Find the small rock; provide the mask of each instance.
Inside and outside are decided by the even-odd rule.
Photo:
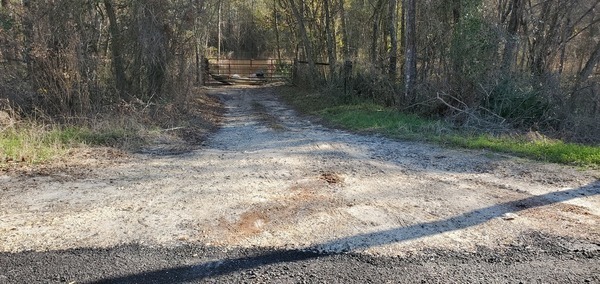
[[[506,213],[502,215],[502,219],[508,221],[516,219],[518,217],[519,217],[517,214],[513,213]]]

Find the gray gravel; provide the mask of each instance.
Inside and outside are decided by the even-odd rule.
[[[533,233],[521,236],[522,244],[508,248],[491,250],[483,247],[469,254],[451,251],[427,250],[414,256],[396,257],[380,257],[354,253],[340,254],[320,254],[309,250],[259,249],[239,249],[198,246],[183,246],[172,248],[155,248],[137,245],[121,246],[109,249],[75,249],[63,251],[44,252],[0,253],[0,283],[600,283],[600,250],[571,250],[564,248],[560,244],[574,241],[551,236]]]

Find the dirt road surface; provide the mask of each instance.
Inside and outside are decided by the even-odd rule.
[[[373,135],[363,135],[327,128],[298,115],[278,99],[270,88],[213,89],[227,108],[223,125],[200,149],[176,155],[141,154],[108,166],[42,175],[0,174],[0,283],[27,282],[154,282],[158,283],[219,282],[396,282],[400,281],[451,282],[600,282],[600,172],[531,161],[485,151],[448,149],[416,142],[395,141]]]

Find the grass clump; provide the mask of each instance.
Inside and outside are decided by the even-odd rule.
[[[123,143],[123,141],[136,136],[135,130],[118,127],[111,127],[100,129],[93,129],[87,126],[74,126],[44,125],[33,122],[20,122],[0,130],[0,167],[5,166],[9,163],[15,163],[36,164],[50,161],[57,157],[65,155],[69,149],[77,147],[94,146],[115,146]]]
[[[65,145],[80,145],[105,146],[124,148],[130,148],[133,146],[125,144],[139,144],[137,143],[130,143],[137,139],[142,140],[139,137],[142,127],[138,128],[130,126],[118,125],[120,124],[114,122],[108,125],[92,127],[86,126],[69,126],[56,129],[48,134],[47,138],[52,141]]]
[[[443,132],[448,131],[449,127],[440,121],[429,120],[421,118],[415,115],[402,113],[390,108],[386,108],[373,104],[359,104],[355,105],[343,105],[324,109],[319,112],[325,119],[336,124],[349,129],[357,131],[367,131],[387,134],[389,136],[412,140],[422,138],[433,135],[439,135]]]
[[[511,153],[521,156],[543,161],[584,166],[600,166],[600,147],[571,143],[567,143],[557,140],[552,140],[530,141],[521,137],[515,137],[505,136],[497,137],[487,134],[482,134],[475,136],[466,136],[454,135],[446,137],[451,144],[467,148],[476,149],[487,149],[500,152]]]
[[[0,165],[12,162],[40,163],[49,160],[65,151],[64,145],[53,139],[51,133],[59,133],[55,130],[48,130],[46,127],[34,124],[19,124],[3,129],[0,133]]]

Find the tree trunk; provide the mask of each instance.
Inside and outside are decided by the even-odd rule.
[[[454,39],[451,46],[450,55],[450,60],[451,68],[449,76],[450,90],[453,94],[459,97],[465,96],[464,87],[465,80],[463,75],[464,63],[467,55],[463,53],[463,47],[466,43],[462,37],[462,33],[464,28],[461,22],[462,14],[462,5],[461,0],[452,0],[452,30]]]
[[[117,90],[121,99],[128,100],[129,98],[127,90],[127,83],[122,55],[123,53],[121,36],[119,30],[115,11],[113,6],[111,0],[104,0],[104,4],[109,20],[109,32],[111,36],[111,45],[112,62],[114,74]]]
[[[196,84],[199,85],[204,85],[202,76],[200,58],[200,50],[198,42],[196,42],[194,50],[195,54],[195,66],[196,80]]]
[[[547,29],[547,27],[551,25],[549,17],[551,16],[551,8],[553,4],[551,1],[544,1],[541,5],[540,18],[535,22],[530,49],[529,60],[529,64],[530,72],[539,78],[541,76],[546,72],[546,67],[547,53],[549,49],[548,43],[551,37],[549,34],[553,31]]]
[[[461,13],[462,5],[461,0],[454,0],[452,2],[452,6],[453,22],[456,26],[460,21],[461,17]]]
[[[596,45],[594,50],[590,57],[587,61],[583,68],[578,74],[572,93],[576,93],[581,85],[587,80],[594,70],[600,61],[600,43],[599,41]]]
[[[399,51],[402,52],[401,58],[401,71],[405,70],[405,67],[404,69],[406,63],[404,54],[405,50],[406,43],[405,30],[406,32],[405,19],[405,5],[404,0],[400,0],[401,5],[400,22],[400,42]]]
[[[564,70],[566,54],[566,49],[568,38],[570,35],[572,30],[571,25],[571,20],[570,15],[566,20],[565,26],[563,27],[562,36],[561,34],[560,52],[559,63],[558,72],[559,76],[562,76]]]
[[[221,59],[221,50],[222,32],[221,28],[222,14],[222,1],[220,0],[218,2],[218,18],[217,27],[218,33],[217,52],[217,61]]]
[[[416,97],[415,90],[417,71],[416,36],[416,0],[405,0],[405,39],[406,43],[405,48],[405,55],[406,61],[404,78],[405,76],[405,100],[412,100]]]
[[[583,68],[578,74],[575,83],[572,88],[569,100],[569,107],[571,112],[574,112],[577,108],[577,100],[579,92],[580,87],[587,80],[594,70],[600,61],[600,42],[598,42],[593,52]]]
[[[295,0],[287,0],[287,1],[298,24],[304,49],[306,54],[307,60],[309,67],[309,71],[311,76],[317,76],[317,71],[315,63],[314,53],[313,50],[304,21],[304,17],[300,12],[297,5],[296,6]]]
[[[389,7],[389,25],[390,43],[391,41],[390,48],[390,53],[389,58],[390,56],[389,69],[389,75],[392,80],[395,80],[397,76],[397,52],[398,48],[397,29],[397,16],[396,18],[397,10],[397,0],[390,0]]]
[[[325,25],[327,40],[327,49],[330,77],[334,74],[335,70],[335,66],[337,59],[336,60],[335,39],[333,29],[332,21],[330,13],[330,0],[324,0],[324,6],[323,4],[325,15]]]
[[[342,0],[343,1],[339,1],[339,9],[341,21],[341,31],[342,37],[343,53],[344,59],[345,61],[349,60],[350,52],[350,48],[348,39],[347,26],[347,21],[345,9],[344,5],[344,1]]]
[[[33,75],[32,58],[31,54],[33,43],[33,21],[31,18],[33,14],[30,0],[23,0],[23,6],[25,11],[23,21],[23,28],[25,50],[24,51],[24,60],[27,66],[28,77],[32,77]]]
[[[372,20],[373,18],[372,26],[373,28],[371,41],[370,54],[371,63],[376,65],[377,59],[377,49],[378,45],[379,27],[381,8],[383,4],[383,0],[378,0],[375,7],[374,8],[373,15]]]
[[[281,61],[281,47],[279,29],[279,24],[278,17],[279,17],[277,9],[277,0],[273,0],[273,8],[274,28],[276,40],[276,49],[278,63],[282,62]]]

